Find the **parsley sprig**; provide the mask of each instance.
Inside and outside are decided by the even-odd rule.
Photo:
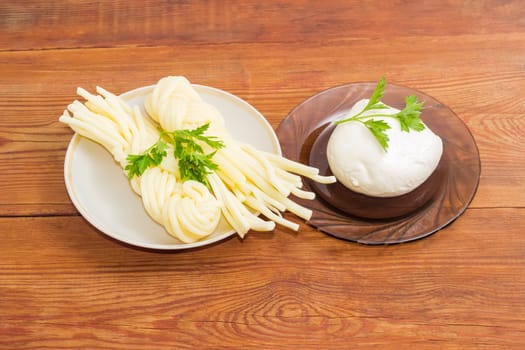
[[[163,159],[167,154],[166,150],[167,144],[163,140],[159,138],[155,144],[154,144],[141,154],[129,154],[126,159],[127,159],[128,163],[125,168],[127,172],[128,178],[131,179],[135,176],[141,176],[145,170],[151,167],[160,165]]]
[[[167,154],[168,145],[173,145],[173,156],[178,162],[180,176],[183,181],[190,180],[196,180],[208,186],[207,175],[211,172],[217,170],[219,166],[212,159],[215,154],[220,148],[224,147],[224,143],[215,136],[204,136],[210,124],[205,124],[197,128],[191,130],[185,129],[169,132],[159,129],[160,136],[156,143],[141,154],[136,155],[132,154],[127,156],[128,163],[125,168],[129,179],[131,179],[135,176],[141,176],[148,167],[158,166]],[[208,145],[213,151],[205,154],[202,144]]]
[[[420,118],[421,111],[424,103],[417,100],[417,96],[413,95],[406,97],[405,102],[405,106],[402,110],[395,114],[381,113],[381,110],[390,108],[381,102],[384,92],[386,84],[386,79],[382,77],[373,92],[366,106],[358,113],[351,117],[334,122],[340,124],[351,121],[360,122],[370,131],[380,144],[385,152],[388,148],[389,137],[385,130],[392,128],[384,120],[378,119],[374,119],[374,117],[385,117],[397,119],[399,121],[401,130],[407,132],[412,130],[421,131],[425,129],[425,126]],[[362,115],[368,111],[374,112]]]

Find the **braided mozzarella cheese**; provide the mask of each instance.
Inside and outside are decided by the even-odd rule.
[[[168,232],[186,243],[191,243],[199,240],[211,234],[217,226],[221,217],[221,204],[208,190],[204,185],[196,181],[190,180],[181,183],[170,173],[155,166],[145,171],[140,181],[144,206],[149,215],[157,222],[162,222]]]
[[[184,243],[189,243],[201,240],[215,231],[222,217],[242,238],[249,230],[262,231],[272,231],[276,223],[295,230],[299,228],[298,224],[285,218],[282,214],[287,210],[308,221],[313,212],[288,198],[291,194],[303,199],[314,199],[314,193],[302,190],[302,175],[324,184],[335,182],[335,176],[320,176],[318,169],[292,161],[278,155],[260,151],[231,137],[220,113],[215,107],[204,101],[185,77],[167,77],[160,80],[145,100],[144,107],[150,117],[167,132],[184,129],[193,129],[209,123],[206,134],[220,139],[226,146],[214,153],[213,160],[218,166],[218,170],[206,176],[211,189],[193,180],[181,181],[177,160],[171,156],[165,157],[159,166],[147,169],[143,174],[132,178],[130,184],[134,191],[141,196],[145,210],[152,219],[165,227],[166,231]],[[133,109],[118,97],[98,87],[98,97],[82,89],[77,91],[87,102],[83,104],[75,100],[59,119],[81,135],[101,144],[110,152],[122,168],[126,167],[128,154],[141,154],[157,141],[159,133],[154,122],[144,116],[136,105]],[[201,144],[206,153],[212,152],[209,145]],[[173,155],[173,147],[169,146],[166,154]],[[259,214],[263,215],[267,220],[262,219]]]
[[[215,231],[221,216],[221,202],[217,200],[203,184],[193,181],[180,182],[177,162],[171,157],[166,157],[158,167],[148,169],[140,176],[133,177],[130,181],[131,188],[141,197],[143,205],[146,211],[153,220],[165,227],[166,231],[176,238],[185,243],[191,243],[208,236]],[[127,166],[127,154],[140,154],[157,141],[159,134],[152,122],[141,113],[138,107],[132,109],[118,97],[98,87],[96,91],[102,95],[95,96],[82,89],[78,89],[78,94],[88,101],[84,104],[78,101],[72,103],[58,120],[67,124],[79,134],[100,144],[109,151],[123,169]],[[173,152],[172,148],[166,151]]]
[[[306,220],[311,217],[312,211],[299,205],[288,198],[292,194],[301,198],[314,199],[314,193],[301,190],[302,184],[301,175],[326,183],[335,182],[335,177],[318,176],[318,169],[302,165],[279,156],[259,151],[248,145],[235,140],[230,136],[220,112],[201,98],[186,78],[178,76],[169,76],[161,79],[156,85],[152,93],[146,97],[145,108],[149,115],[160,124],[162,128],[168,131],[179,129],[192,129],[210,123],[206,134],[220,138],[225,146],[216,152],[212,160],[220,167],[215,173],[208,176],[208,181],[216,197],[223,203],[222,210],[223,216],[242,238],[249,230],[271,231],[276,223],[297,231],[299,225],[283,217],[282,213],[287,210]],[[265,221],[258,217],[259,212],[270,221]],[[207,151],[211,151],[205,145],[201,145]]]

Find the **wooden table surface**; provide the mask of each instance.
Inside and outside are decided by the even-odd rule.
[[[525,7],[522,1],[193,1],[3,1],[0,6],[0,349],[502,349],[525,349]],[[297,233],[279,228],[270,233],[250,233],[242,240],[234,236],[210,247],[188,251],[162,252],[135,248],[107,237],[82,218],[67,195],[63,174],[65,151],[73,132],[57,118],[75,97],[76,86],[93,90],[97,84],[117,94],[152,83],[167,75],[184,75],[195,83],[217,87],[247,100],[276,128],[294,106],[323,89],[349,82],[376,81],[384,74],[390,82],[419,89],[451,108],[468,125],[479,147],[482,169],[478,191],[465,213],[450,226],[423,240],[392,246],[367,246],[334,239],[287,214],[301,226]]]

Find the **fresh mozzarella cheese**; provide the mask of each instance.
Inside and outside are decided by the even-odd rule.
[[[406,194],[421,185],[434,171],[438,165],[443,151],[442,140],[427,127],[423,130],[406,132],[401,130],[398,120],[388,117],[373,117],[373,119],[381,119],[391,127],[386,132],[389,138],[389,146],[386,152],[369,130],[361,122],[351,121],[337,125],[328,141],[327,150],[328,163],[332,172],[340,183],[346,187],[356,192],[375,197],[391,197]],[[363,110],[369,100],[364,99],[356,103],[344,118],[350,117]],[[400,110],[390,107],[381,111],[382,114],[396,114]],[[367,115],[367,111],[362,115]]]

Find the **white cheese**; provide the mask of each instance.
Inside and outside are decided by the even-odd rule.
[[[414,131],[406,132],[401,130],[398,120],[387,117],[373,117],[373,119],[382,119],[392,127],[386,131],[389,138],[389,146],[386,153],[368,129],[361,122],[351,121],[337,125],[329,139],[327,147],[327,155],[328,163],[332,172],[340,183],[346,187],[356,192],[375,197],[391,197],[405,194],[413,190],[423,183],[435,170],[441,158],[443,147],[441,139],[427,127],[422,132]],[[369,100],[361,100],[355,104],[344,118],[350,117],[360,112],[367,104]],[[394,114],[400,111],[391,107],[380,111],[386,114]]]

